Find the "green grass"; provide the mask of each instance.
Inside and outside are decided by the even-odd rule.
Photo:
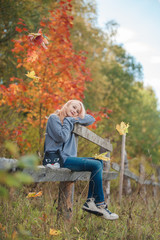
[[[74,214],[72,221],[69,223],[64,222],[63,219],[57,225],[57,214],[58,190],[58,184],[52,183],[46,183],[44,184],[39,184],[28,187],[24,187],[20,189],[10,189],[10,194],[8,199],[0,199],[0,240],[6,239],[31,240],[37,239],[42,240],[54,239],[61,240],[104,240],[108,239],[115,240],[156,240],[160,239],[160,228],[159,224],[160,208],[160,202],[158,199],[154,199],[151,195],[151,189],[148,189],[148,192],[146,200],[139,194],[139,189],[135,187],[134,192],[131,196],[123,197],[121,205],[119,205],[117,188],[112,189],[111,198],[111,203],[108,208],[120,216],[119,220],[113,221],[109,221],[83,211],[81,209],[84,202],[87,191],[86,183],[76,183],[75,193],[74,208],[73,210]],[[42,189],[43,193],[41,197],[33,198],[26,198],[28,193],[34,191],[38,192]],[[53,236],[49,234],[50,228],[62,231],[59,235]]]

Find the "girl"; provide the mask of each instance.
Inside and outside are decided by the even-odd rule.
[[[84,210],[110,220],[114,220],[119,218],[117,214],[112,213],[108,210],[107,205],[104,201],[104,197],[102,183],[102,177],[103,165],[102,161],[91,158],[77,157],[77,148],[75,140],[75,136],[72,132],[75,122],[85,126],[91,125],[95,120],[91,115],[85,113],[85,109],[81,101],[75,100],[70,100],[59,110],[54,113],[50,115],[47,123],[45,141],[45,154],[59,152],[62,160],[61,166],[64,168],[68,168],[73,171],[90,171],[91,175],[89,185],[88,197],[82,208]],[[48,165],[48,163],[54,163],[53,159],[43,159],[43,165]]]

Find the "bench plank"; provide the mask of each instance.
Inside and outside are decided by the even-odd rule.
[[[53,182],[60,181],[64,182],[69,181],[73,182],[74,181],[89,181],[91,172],[86,172],[82,171],[80,172],[70,171],[72,170],[66,168],[52,169],[48,167],[43,167],[45,166],[41,165],[39,166],[38,166],[34,169],[27,168],[23,169],[23,172],[28,174],[32,177],[34,182]],[[13,159],[0,158],[0,170],[9,170],[16,171],[17,160]],[[108,173],[104,171],[103,174],[103,179],[106,180],[111,180],[117,178],[118,174],[117,172],[110,172]]]
[[[77,172],[73,171],[73,172],[69,169],[63,168],[57,169],[53,169],[46,167],[42,166],[38,166],[37,169],[24,169],[23,172],[28,174],[33,178],[34,182],[54,182],[58,181],[63,182],[85,181],[89,181],[91,172],[83,172],[85,171]],[[111,180],[117,178],[118,174],[117,172],[112,172],[106,173],[108,172],[103,171],[103,179],[106,180]]]
[[[97,135],[85,127],[78,124],[75,124],[73,132],[78,135],[96,144],[101,147],[102,147],[107,150],[111,152],[112,150],[112,144],[110,144],[109,140],[105,139],[102,138]]]
[[[24,169],[23,172],[28,174],[32,176],[34,181],[37,182],[53,182],[60,181],[64,182],[69,181],[73,182],[74,181],[89,181],[90,177],[90,172],[83,172],[85,171],[79,172],[73,172],[70,170],[65,168],[55,169],[51,169],[43,166],[39,166],[35,168],[37,169]],[[17,160],[15,159],[0,158],[0,170],[9,170],[16,171],[17,165]],[[105,180],[109,181],[117,178],[119,174],[120,168],[119,164],[112,162],[111,165],[112,169],[116,170],[118,172],[111,171],[107,173],[106,171],[103,171],[103,180]],[[135,175],[135,174],[128,170],[124,170],[124,175],[132,179],[141,184],[149,185],[153,185],[160,186],[160,184],[156,182],[152,182],[151,180],[146,180],[143,182],[140,181],[139,177]]]

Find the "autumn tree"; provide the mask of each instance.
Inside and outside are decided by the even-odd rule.
[[[44,18],[40,23],[42,30],[40,30],[38,36],[33,34],[34,38],[29,40],[26,29],[25,23],[21,18],[18,23],[17,30],[19,33],[19,39],[13,40],[14,44],[13,52],[17,60],[17,67],[24,69],[29,72],[33,72],[22,78],[18,78],[14,77],[10,78],[10,83],[9,87],[2,85],[0,86],[1,102],[1,107],[7,106],[19,115],[21,119],[21,131],[19,134],[23,133],[23,140],[26,136],[28,140],[23,146],[22,141],[20,141],[22,151],[27,150],[42,150],[42,142],[47,117],[65,102],[70,99],[83,99],[84,97],[85,81],[91,81],[89,69],[85,66],[86,58],[83,53],[84,52],[75,53],[70,37],[70,29],[73,23],[73,18],[70,13],[72,8],[69,0],[65,1],[61,1],[58,8],[50,12],[49,18]],[[47,35],[49,44],[45,45],[46,37],[43,36],[42,32]],[[3,121],[2,128],[7,127],[7,121]],[[15,128],[20,126],[16,123]],[[28,135],[30,132],[30,138]]]

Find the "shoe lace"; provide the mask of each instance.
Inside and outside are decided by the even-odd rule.
[[[112,213],[108,208],[106,202],[104,205],[104,209],[111,215]]]
[[[113,213],[107,208],[104,209],[111,215]]]
[[[94,203],[95,199],[93,198],[89,198],[86,200],[91,201],[93,201]]]

